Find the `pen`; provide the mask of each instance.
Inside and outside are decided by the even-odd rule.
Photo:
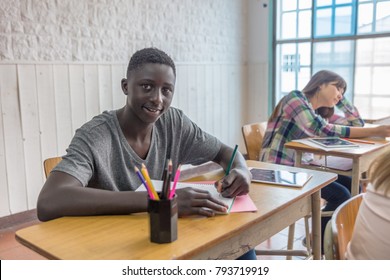
[[[153,195],[155,199],[155,200],[159,200],[159,198],[157,192],[155,190],[149,175],[148,172],[148,171],[144,163],[142,163],[142,165],[141,172],[149,187],[151,192]]]
[[[372,145],[376,144],[375,142],[371,141],[357,139],[345,138],[341,138],[347,141],[359,143],[368,144],[372,144]]]
[[[163,185],[161,195],[160,194],[161,199],[167,199],[169,195],[170,189],[170,184],[172,168],[172,162],[169,158],[168,163],[164,171],[163,178]]]
[[[235,147],[233,151],[232,155],[227,168],[225,174],[226,177],[230,172],[235,156],[238,148],[238,145],[235,145]],[[222,191],[222,180],[219,180],[217,183],[217,190],[220,194]]]
[[[225,175],[228,175],[230,172],[230,170],[232,166],[232,164],[234,160],[238,147],[238,145],[235,145],[235,147],[231,157],[230,161],[226,170]]]
[[[147,184],[144,178],[141,173],[137,167],[134,167],[134,169],[135,171],[142,183],[145,187],[147,191],[149,196],[151,199],[155,199],[154,195],[153,194]]]
[[[179,179],[181,171],[180,168],[181,170],[181,165],[179,165],[177,170],[176,171],[173,184],[172,190],[170,192],[169,199],[172,199],[174,197],[177,183]]]

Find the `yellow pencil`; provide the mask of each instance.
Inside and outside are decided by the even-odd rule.
[[[155,198],[155,200],[160,200],[158,195],[153,185],[148,173],[146,166],[142,163],[142,165],[141,172],[145,179],[152,193]]]

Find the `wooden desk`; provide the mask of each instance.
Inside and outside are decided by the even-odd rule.
[[[315,259],[319,259],[321,238],[320,223],[320,189],[337,178],[337,174],[315,171],[309,171],[314,175],[304,187],[300,189],[254,183],[251,185],[250,196],[258,208],[258,212],[233,213],[209,218],[194,216],[178,219],[178,240],[168,244],[154,244],[149,241],[148,214],[144,213],[115,216],[66,217],[57,219],[29,227],[16,232],[16,239],[26,246],[51,259],[125,259],[129,260],[144,259],[234,259],[246,252],[306,215],[312,213],[313,221],[313,250]],[[298,170],[297,168],[264,163],[253,161],[248,161],[248,166],[290,170]],[[207,180],[221,178],[223,174],[222,170],[218,170],[197,179]]]
[[[287,142],[284,147],[295,150],[295,166],[310,169],[328,171],[334,172],[343,175],[352,176],[351,193],[353,197],[359,193],[359,183],[361,174],[367,170],[372,161],[387,149],[390,148],[390,141],[383,139],[365,139],[367,140],[375,142],[375,145],[361,144],[359,148],[343,149],[338,150],[326,151],[297,142]],[[333,169],[328,169],[325,167],[321,167],[305,164],[302,163],[302,159],[303,153],[312,153],[318,155],[324,155],[341,157],[346,158],[350,158],[353,160],[352,169],[349,171],[344,171]]]

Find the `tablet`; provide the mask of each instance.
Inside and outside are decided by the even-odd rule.
[[[295,172],[283,170],[275,170],[260,168],[249,168],[252,175],[252,182],[256,182],[272,184],[285,186],[296,187],[302,187],[309,181],[312,176],[311,174],[304,172]]]
[[[346,140],[342,139],[338,137],[325,137],[321,138],[309,138],[310,141],[324,147],[329,148],[343,148],[358,147],[360,146],[356,144]]]

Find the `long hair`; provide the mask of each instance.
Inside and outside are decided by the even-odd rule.
[[[310,100],[319,90],[321,85],[326,85],[330,83],[335,83],[336,87],[344,89],[345,94],[347,88],[347,84],[345,80],[338,74],[328,70],[321,70],[312,76],[310,80],[307,84],[302,91],[305,96]],[[317,114],[324,118],[330,118],[334,113],[334,107],[321,107],[316,110]],[[286,97],[283,97],[279,102],[272,113],[269,119],[271,121],[275,119],[279,115],[281,110],[283,107],[284,101]]]
[[[389,193],[390,189],[390,160],[389,162],[390,154],[390,149],[388,149],[378,157],[370,166],[368,172],[368,177],[374,188],[374,189],[384,191],[382,192],[386,195]]]

